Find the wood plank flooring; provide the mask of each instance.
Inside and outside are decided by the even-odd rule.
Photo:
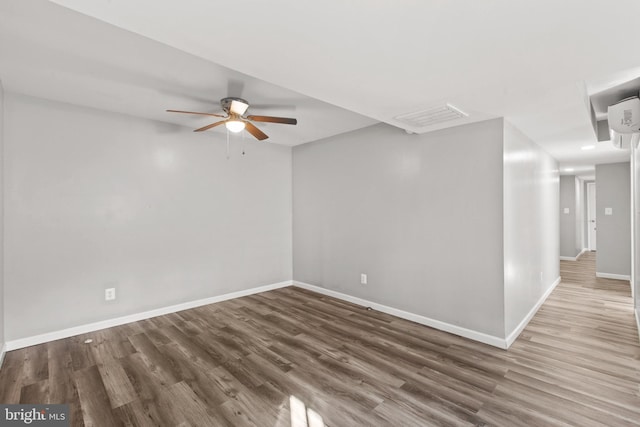
[[[146,320],[7,353],[0,375],[0,403],[70,403],[73,426],[291,426],[291,410],[313,427],[320,417],[325,426],[640,426],[640,350],[628,282],[595,278],[594,254],[588,252],[577,262],[561,261],[563,280],[511,348],[504,351],[302,289],[286,288]],[[92,337],[92,344],[82,343]]]

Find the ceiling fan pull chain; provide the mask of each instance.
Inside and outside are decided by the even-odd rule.
[[[242,132],[242,137],[241,135],[242,141],[242,154],[244,157],[245,153],[245,132]]]
[[[226,157],[228,161],[230,158],[230,145],[229,134],[229,130],[227,130],[226,135],[227,136],[226,141]]]

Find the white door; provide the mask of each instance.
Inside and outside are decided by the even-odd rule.
[[[587,184],[588,223],[588,242],[589,250],[594,251],[596,250],[596,184],[592,182]]]

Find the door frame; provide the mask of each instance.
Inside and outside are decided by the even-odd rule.
[[[587,227],[587,246],[590,251],[596,250],[592,247],[591,228],[591,211],[590,207],[592,202],[591,199],[591,193],[590,188],[593,187],[595,194],[596,190],[596,182],[586,182],[587,188],[586,194],[587,206],[587,210],[586,214],[588,226]],[[595,199],[594,202],[594,211],[596,211],[596,222],[597,220],[597,209],[595,206]],[[597,244],[597,238],[596,240],[596,246]],[[597,221],[596,226],[597,228]]]

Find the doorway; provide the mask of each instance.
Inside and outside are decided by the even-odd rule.
[[[591,252],[596,250],[596,206],[596,182],[588,182],[587,185],[587,210],[588,232],[587,239],[588,237],[588,247]]]

